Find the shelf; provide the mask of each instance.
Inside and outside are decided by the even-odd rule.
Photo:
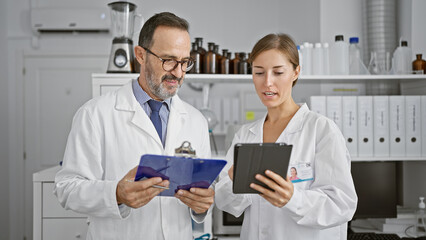
[[[309,83],[322,82],[338,82],[355,81],[353,80],[362,81],[384,81],[382,80],[391,81],[401,81],[424,80],[426,79],[426,75],[422,74],[413,74],[409,75],[313,75],[301,76],[299,80],[301,83],[305,82]],[[252,75],[246,74],[186,74],[185,78],[185,82],[198,83],[252,83]],[[91,77],[98,78],[119,79],[133,79],[138,77],[140,75],[138,73],[126,74],[116,74],[98,73],[94,73]]]
[[[352,162],[363,162],[384,161],[426,161],[426,156],[422,157],[354,157],[352,158]]]

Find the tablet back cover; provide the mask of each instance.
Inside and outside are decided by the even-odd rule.
[[[250,183],[255,183],[264,187],[269,188],[265,185],[254,178],[256,174],[261,174],[265,176],[265,171],[270,170],[278,174],[284,178],[286,178],[288,167],[292,149],[292,145],[287,145],[283,143],[252,143],[248,144],[236,144],[234,148],[234,169],[233,192],[236,193],[258,193],[257,191],[249,187]]]

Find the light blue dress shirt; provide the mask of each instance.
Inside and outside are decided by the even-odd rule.
[[[134,79],[133,81],[132,79],[132,85],[134,96],[148,116],[149,118],[151,115],[152,111],[148,103],[148,101],[152,99],[142,88],[138,83],[138,79]],[[165,142],[167,130],[168,119],[170,111],[171,100],[173,100],[170,98],[163,101],[163,105],[160,110],[159,113],[161,119],[162,125],[162,141],[163,147],[165,146]]]

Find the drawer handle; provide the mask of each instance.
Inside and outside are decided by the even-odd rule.
[[[75,237],[79,239],[81,238],[81,234],[79,232],[78,235],[77,233]]]

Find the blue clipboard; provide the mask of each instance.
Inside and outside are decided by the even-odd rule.
[[[141,157],[135,178],[135,182],[145,178],[160,177],[164,180],[169,180],[170,183],[169,188],[160,193],[160,196],[174,196],[176,192],[180,189],[188,190],[193,187],[200,188],[208,188],[217,177],[226,164],[226,160],[212,159],[206,159],[183,157],[156,155],[147,154],[142,156]]]

